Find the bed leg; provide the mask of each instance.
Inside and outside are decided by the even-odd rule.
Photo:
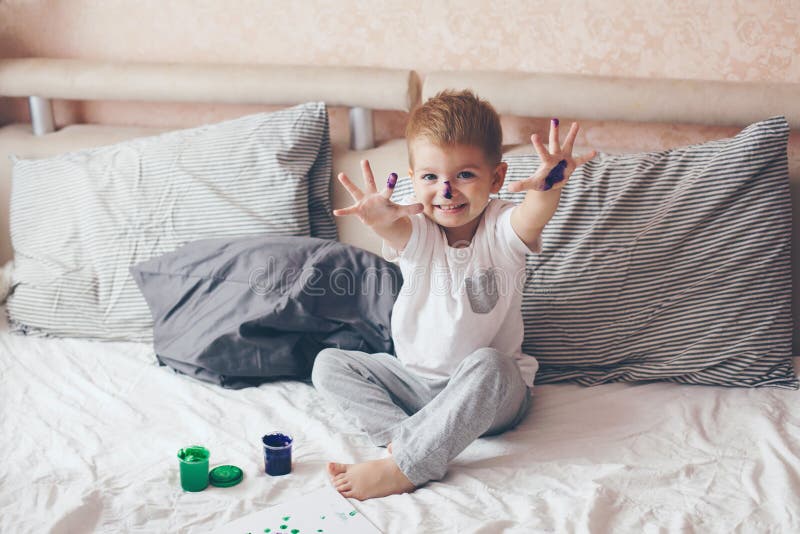
[[[55,131],[53,111],[51,101],[48,99],[36,96],[29,96],[29,106],[33,132],[37,137]]]
[[[374,137],[372,113],[371,109],[359,107],[352,107],[349,112],[350,136],[350,150],[364,150],[373,148],[375,146]]]

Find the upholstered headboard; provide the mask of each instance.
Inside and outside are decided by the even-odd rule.
[[[409,111],[419,102],[421,87],[418,75],[410,70],[351,67],[322,67],[255,65],[124,63],[78,60],[33,58],[0,60],[0,96],[28,98],[32,124],[13,124],[0,128],[0,204],[4,207],[0,215],[0,266],[12,257],[8,223],[8,213],[11,164],[8,155],[13,154],[23,157],[44,157],[82,148],[108,144],[132,138],[160,133],[170,128],[77,124],[55,129],[51,101],[56,99],[185,102],[287,106],[309,101],[324,101],[330,106],[349,108],[349,146],[334,145],[334,160],[344,160],[358,169],[359,154],[364,151],[369,156],[375,145],[372,120],[373,110]],[[349,219],[337,219],[341,236],[352,235],[354,243],[367,248],[375,247],[371,237],[361,232],[359,222]],[[401,142],[378,148],[377,160],[384,154],[394,154],[396,148],[403,151]],[[349,197],[337,180],[333,185],[335,198],[345,202]]]
[[[501,114],[528,117],[561,117],[573,120],[646,122],[669,125],[679,123],[725,126],[743,126],[771,116],[784,115],[795,130],[800,126],[800,84],[743,83],[689,80],[658,80],[569,75],[484,72],[431,72],[421,81],[415,71],[372,68],[205,64],[201,65],[99,62],[95,61],[50,59],[0,59],[0,96],[29,99],[33,124],[11,124],[0,128],[0,205],[4,206],[0,218],[0,264],[12,257],[8,228],[8,205],[11,164],[8,155],[39,157],[165,131],[161,128],[87,125],[70,125],[55,131],[49,99],[124,100],[242,104],[290,105],[312,100],[325,100],[329,105],[349,108],[350,146],[334,145],[334,173],[345,171],[356,183],[360,183],[359,159],[368,158],[377,172],[392,170],[404,173],[408,161],[404,139],[397,138],[375,146],[371,110],[411,110],[419,101],[445,88],[471,88],[490,101]],[[357,219],[349,217],[336,219],[341,240],[376,252],[379,248],[378,238],[365,230]],[[790,141],[789,161],[793,210],[800,210],[800,144],[796,131]],[[334,207],[350,205],[350,197],[337,180],[332,179]],[[798,249],[800,217],[794,217],[793,248]],[[793,276],[795,283],[800,270],[795,269]],[[794,283],[795,298],[800,284]],[[516,150],[531,150],[526,145]]]

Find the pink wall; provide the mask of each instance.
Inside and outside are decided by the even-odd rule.
[[[46,56],[128,60],[378,66],[414,69],[421,73],[442,69],[577,73],[605,75],[752,81],[800,82],[800,18],[797,0],[741,0],[642,2],[638,0],[494,1],[444,1],[310,0],[293,2],[268,0],[0,0],[0,57]],[[242,108],[106,103],[58,103],[56,121],[175,125],[193,125],[243,113]],[[585,121],[580,141],[595,146],[674,146],[713,137],[733,130],[670,126],[666,128]],[[532,131],[545,131],[545,120],[505,118],[508,142],[525,141]],[[379,140],[402,135],[404,114],[382,113],[376,118]],[[0,100],[0,122],[27,121],[25,102]],[[334,135],[345,135],[346,116],[338,111],[334,118]]]

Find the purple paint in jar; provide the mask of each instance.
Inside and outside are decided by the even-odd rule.
[[[291,472],[292,460],[292,444],[293,440],[290,435],[279,432],[273,432],[263,436],[262,441],[264,453],[265,473],[272,476],[278,476],[287,474]]]

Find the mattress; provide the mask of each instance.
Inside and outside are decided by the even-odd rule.
[[[243,516],[308,493],[329,483],[325,470],[327,460],[354,462],[384,457],[386,450],[374,447],[353,423],[325,402],[308,383],[282,380],[243,390],[226,390],[159,367],[149,345],[70,339],[45,339],[11,335],[0,328],[0,457],[0,532],[133,532],[204,533]],[[350,503],[384,533],[607,532],[800,532],[800,399],[797,392],[770,388],[747,389],[655,383],[615,383],[590,388],[569,384],[535,386],[531,411],[518,427],[502,435],[478,439],[454,459],[445,478],[425,485],[413,493]],[[182,491],[179,480],[177,450],[192,443],[206,446],[211,452],[210,465],[235,464],[246,472],[243,482],[231,488],[210,487],[196,494]],[[294,468],[290,475],[274,478],[264,474],[260,437],[271,430],[284,430],[294,435]]]

